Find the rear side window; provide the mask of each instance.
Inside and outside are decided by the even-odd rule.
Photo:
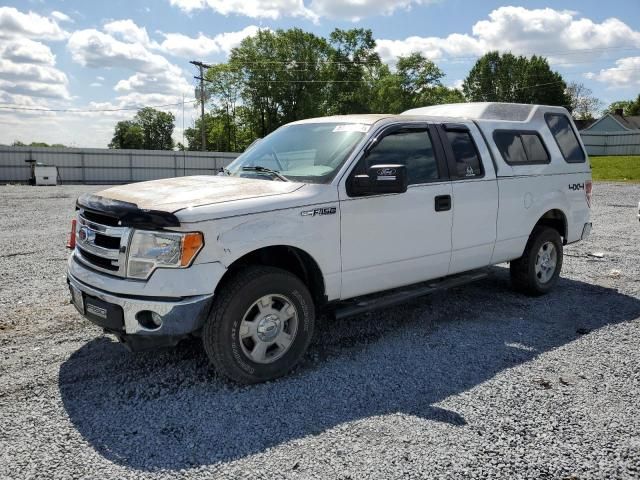
[[[456,163],[456,169],[455,173],[457,177],[463,178],[472,177],[481,177],[483,174],[482,167],[476,147],[469,133],[460,131],[445,131],[452,149]]]
[[[575,133],[567,117],[561,114],[551,114],[547,113],[545,117],[546,122],[566,162],[571,163],[579,163],[587,161],[585,155],[579,143]]]
[[[378,144],[374,147],[366,158],[366,167],[378,164],[397,164],[406,165],[408,180],[409,185],[425,183],[439,179],[439,173],[436,159],[429,133],[426,129],[403,129],[391,133],[382,138]]]
[[[520,135],[529,163],[547,163],[550,161],[549,157],[540,137],[536,134],[529,134],[521,133]]]
[[[503,158],[507,164],[512,165],[546,164],[550,162],[549,156],[542,140],[536,132],[514,131],[501,130],[494,132],[494,140]]]

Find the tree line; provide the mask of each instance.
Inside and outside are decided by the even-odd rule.
[[[559,73],[551,69],[546,58],[534,55],[529,58],[508,53],[490,52],[479,58],[463,81],[461,90],[443,85],[444,72],[432,61],[419,52],[399,57],[393,69],[380,60],[371,29],[334,30],[327,39],[294,27],[288,30],[261,30],[254,36],[245,38],[229,55],[228,61],[208,68],[205,73],[206,113],[204,119],[206,151],[242,151],[255,139],[265,136],[284,124],[304,118],[355,113],[398,113],[414,107],[470,101],[488,101],[559,105],[568,108],[576,118],[590,119],[600,110],[601,104],[583,84],[566,82]],[[172,114],[146,108],[140,111],[133,120],[118,122],[110,148],[174,149],[171,137],[175,120]],[[192,127],[185,129],[186,145],[177,144],[178,149],[201,150],[201,121],[199,117]],[[634,102],[620,102],[627,112],[633,112]],[[635,102],[640,106],[640,95]]]

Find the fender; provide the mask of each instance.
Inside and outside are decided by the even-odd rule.
[[[280,246],[296,248],[308,254],[316,263],[322,273],[327,296],[331,299],[339,297],[341,283],[340,228],[340,219],[338,201],[314,206],[314,211],[336,211],[331,214],[303,215],[309,210],[309,206],[215,220],[208,222],[198,223],[198,229],[204,233],[206,246],[195,262],[219,262],[228,269],[234,262],[248,254],[262,248]]]

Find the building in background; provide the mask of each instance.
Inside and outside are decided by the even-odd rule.
[[[578,125],[582,139],[588,154],[593,156],[602,155],[640,155],[640,116],[624,116],[622,110],[618,109],[613,114],[609,113],[587,126],[581,129],[580,125]]]

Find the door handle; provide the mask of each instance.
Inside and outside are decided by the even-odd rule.
[[[449,195],[441,195],[435,197],[435,211],[447,211],[451,209],[451,196]]]

